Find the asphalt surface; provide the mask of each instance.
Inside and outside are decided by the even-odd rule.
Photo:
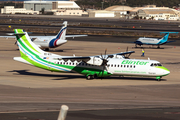
[[[180,71],[180,57],[180,44],[179,39],[168,39],[177,41],[170,44],[161,46],[161,50],[154,47],[145,46],[145,57],[141,58],[141,48],[134,48],[134,44],[132,42],[137,39],[137,37],[125,36],[127,37],[119,36],[90,36],[81,38],[69,39],[67,43],[55,49],[51,49],[50,52],[61,55],[66,55],[87,56],[103,54],[106,48],[108,54],[126,51],[127,48],[136,52],[130,56],[130,58],[141,59],[148,59],[148,58],[160,61],[163,65],[171,71],[170,75],[163,77],[161,82],[157,82],[155,78],[139,77],[127,77],[121,78],[118,76],[113,76],[102,79],[86,80],[85,76],[77,74],[61,73],[56,73],[47,71],[31,66],[14,61],[12,58],[20,55],[16,45],[14,45],[15,39],[8,39],[0,38],[0,65],[1,69],[0,74],[0,119],[5,120],[53,120],[57,119],[61,105],[65,104],[69,106],[69,110],[67,116],[67,120],[102,120],[106,119],[119,120],[179,120],[180,116],[180,81],[179,77]]]
[[[126,43],[116,44],[120,41],[110,42],[96,42],[99,41],[108,41],[113,38],[99,36],[95,42],[94,40],[95,36],[84,39],[88,41],[81,41],[69,40],[67,43],[60,47],[55,49],[51,49],[50,52],[62,55],[70,55],[74,54],[78,56],[97,55],[103,53],[107,47],[107,53],[115,53],[125,51],[128,45],[129,50],[135,50],[136,53],[132,54],[130,58],[146,59],[148,58],[158,60],[171,71],[170,75],[163,77],[161,82],[157,82],[155,78],[137,77],[128,77],[120,78],[117,76],[112,76],[104,79],[86,80],[84,76],[78,74],[58,73],[50,72],[14,61],[12,58],[20,55],[16,45],[14,45],[15,39],[6,39],[0,38],[0,59],[0,67],[2,68],[0,72],[0,107],[1,105],[0,114],[0,118],[4,120],[52,120],[57,119],[58,113],[61,105],[65,104],[69,106],[69,111],[67,115],[67,120],[95,120],[110,119],[118,120],[122,119],[133,120],[150,120],[154,119],[159,120],[179,120],[180,116],[180,103],[179,99],[180,85],[179,77],[180,69],[179,64],[180,46],[170,46],[164,45],[162,49],[157,49],[145,48],[145,58],[140,57],[141,53],[141,49],[132,47],[133,43]]]

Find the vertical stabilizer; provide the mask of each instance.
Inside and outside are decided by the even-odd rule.
[[[178,34],[180,32],[160,32],[160,34],[166,33],[165,34],[163,38],[161,38],[161,39],[159,43],[159,44],[163,44],[167,42],[168,40],[169,34]]]
[[[167,34],[166,32],[163,38],[162,37],[161,43],[163,43],[167,41],[169,36],[169,35],[168,31]]]
[[[15,34],[17,39],[18,46],[21,54],[21,57],[25,56],[29,54],[37,54],[39,55],[44,53],[44,51],[43,51],[36,45],[32,42],[28,34],[26,34],[28,33],[24,31],[21,29],[14,29]]]
[[[65,21],[64,20],[63,25],[61,29],[57,35],[56,34],[56,39],[60,39],[65,40],[66,38],[66,33],[67,25],[67,21]]]

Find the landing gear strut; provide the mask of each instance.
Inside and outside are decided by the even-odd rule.
[[[157,81],[161,81],[161,77],[156,77]]]

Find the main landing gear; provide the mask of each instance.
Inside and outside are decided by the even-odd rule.
[[[87,80],[91,80],[97,78],[97,75],[95,74],[93,75],[87,75],[86,78]]]

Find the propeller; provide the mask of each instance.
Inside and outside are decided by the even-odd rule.
[[[129,59],[130,54],[125,54],[124,57],[128,59]],[[127,45],[126,52],[128,52],[128,47]]]
[[[101,66],[103,66],[102,75],[103,76],[105,68],[106,68],[108,60],[107,61],[108,57],[107,55],[106,57],[107,48],[105,51],[104,58],[102,54],[101,53],[101,57],[103,61]],[[102,81],[102,78],[101,79]]]
[[[17,39],[14,44],[15,45],[17,45]]]

